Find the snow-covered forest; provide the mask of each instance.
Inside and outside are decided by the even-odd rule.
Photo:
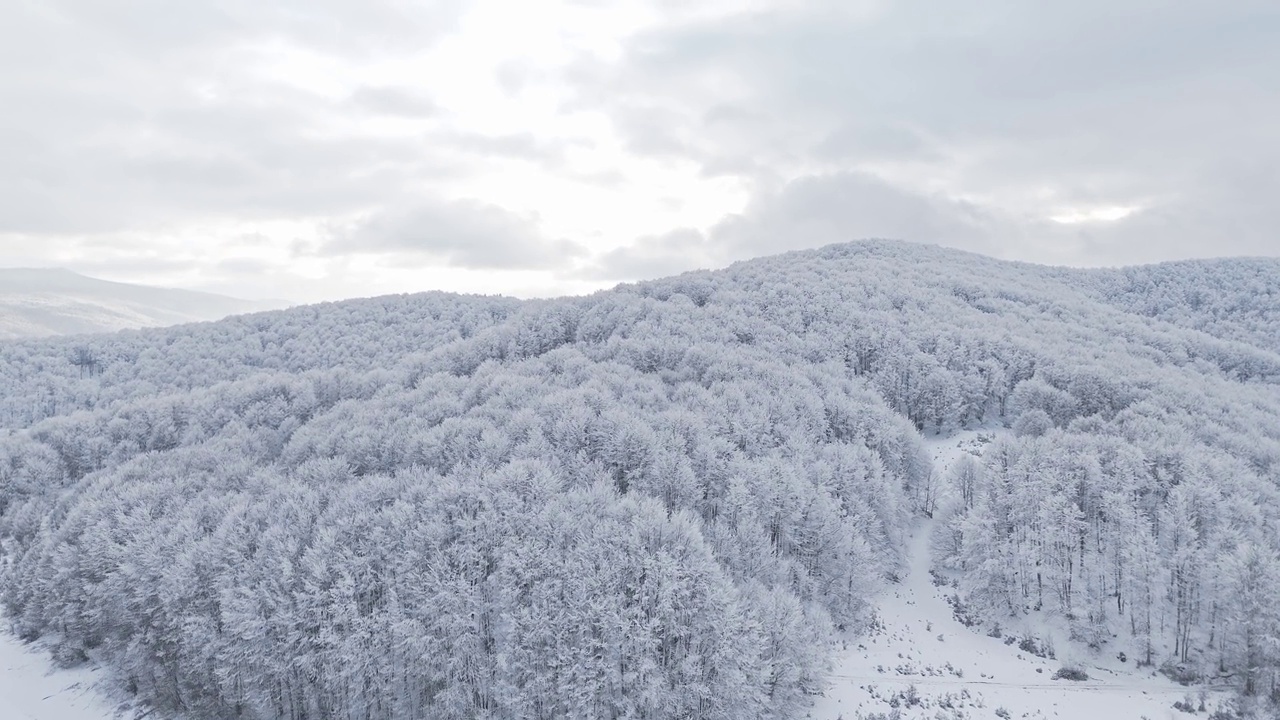
[[[1225,680],[1250,696],[1275,696],[1280,675],[1280,259],[1188,262],[1119,270],[1073,270],[1009,263],[940,248],[879,241],[830,246],[573,298],[539,301],[429,294],[309,306],[169,329],[0,344],[0,498],[4,610],[24,637],[48,637],[62,662],[97,659],[157,710],[197,718],[801,718],[823,688],[836,640],[857,635],[874,622],[870,602],[900,577],[910,522],[920,514],[937,515],[936,557],[960,578],[962,602],[985,624],[1037,612],[1061,619],[1080,642],[1104,652],[1113,637],[1139,638],[1147,662],[1191,678]],[[1009,426],[1008,437],[944,475],[933,470],[921,436],[993,424]]]

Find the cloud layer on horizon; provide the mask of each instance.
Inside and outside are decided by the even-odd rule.
[[[567,0],[540,15],[505,16],[503,3],[324,0],[319,3],[67,2],[15,4],[0,15],[0,264],[61,264],[132,280],[187,284],[257,296],[264,277],[310,298],[412,289],[451,270],[458,289],[498,291],[552,295],[848,239],[885,237],[943,244],[1008,258],[1076,265],[1122,264],[1201,256],[1280,254],[1280,133],[1274,68],[1280,67],[1280,6],[1259,0],[1178,5],[1139,0],[1047,6],[996,0],[945,6],[922,2],[784,0],[689,7],[664,0],[628,0],[608,9]]]

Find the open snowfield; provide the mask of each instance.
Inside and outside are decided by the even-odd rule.
[[[1174,709],[1173,704],[1190,696],[1198,703],[1197,689],[1182,687],[1167,679],[1114,658],[1115,648],[1096,654],[1058,639],[1056,660],[1042,659],[958,622],[944,596],[951,588],[935,587],[930,574],[931,561],[930,536],[935,522],[922,520],[914,529],[909,548],[909,572],[899,585],[891,586],[878,604],[881,627],[837,654],[828,692],[816,704],[810,716],[816,720],[855,720],[900,711],[902,718],[1038,718],[1068,720],[1131,720],[1195,717]],[[949,467],[966,451],[979,451],[981,431],[968,431],[928,444],[937,470],[944,478]],[[1085,668],[1089,681],[1054,680],[1053,675],[1068,657]],[[1206,708],[1213,711],[1223,696],[1210,695]]]
[[[68,670],[54,668],[47,650],[38,645],[25,645],[8,631],[8,625],[0,615],[0,698],[0,720],[111,720],[128,716],[116,712],[116,706],[99,687],[103,671],[89,666]]]

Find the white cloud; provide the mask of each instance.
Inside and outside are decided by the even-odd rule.
[[[1051,220],[1061,224],[1070,225],[1084,223],[1101,223],[1117,221],[1129,216],[1140,209],[1136,207],[1108,206],[1076,208],[1062,210],[1057,214],[1050,216]]]
[[[956,4],[819,0],[552,2],[374,0],[136,2],[71,0],[56,3],[9,3],[0,17],[0,264],[64,264],[130,281],[236,289],[258,297],[289,287],[307,299],[435,287],[554,294],[782,250],[874,236],[937,242],[1007,257],[1074,264],[1105,264],[1221,254],[1276,254],[1280,141],[1273,123],[1280,101],[1270,89],[1279,58],[1273,3],[1247,0],[1224,4],[1118,0],[1049,5],[1001,0]]]
[[[541,234],[536,218],[522,216],[494,205],[470,200],[443,201],[423,196],[403,205],[389,207],[369,214],[347,225],[332,227],[328,239],[316,249],[319,255],[391,255],[399,262],[417,265],[438,264],[477,269],[549,268],[564,267],[584,253],[582,247],[570,241],[548,239]]]

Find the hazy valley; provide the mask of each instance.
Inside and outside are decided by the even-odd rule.
[[[0,269],[0,339],[110,332],[123,329],[165,326],[192,322],[217,320],[230,315],[285,307],[286,302],[248,301],[208,293],[157,288],[98,280],[61,269]]]

